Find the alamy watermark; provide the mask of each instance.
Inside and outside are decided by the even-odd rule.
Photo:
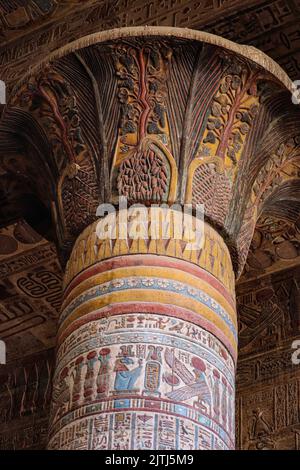
[[[124,240],[131,239],[156,240],[177,239],[187,241],[186,250],[198,250],[202,248],[204,243],[204,204],[199,204],[193,207],[191,203],[182,205],[178,204],[169,205],[167,204],[153,204],[149,206],[141,204],[133,204],[128,208],[126,197],[119,197],[119,203],[118,210],[111,204],[102,204],[98,206],[96,214],[100,219],[96,228],[96,234],[99,239],[115,239]]]
[[[0,365],[2,364],[6,364],[6,345],[4,341],[0,340]]]
[[[292,100],[293,104],[299,105],[300,103],[300,80],[296,80],[292,82]]]
[[[4,82],[5,81],[0,80],[0,103],[1,105],[5,105],[6,103],[6,86]]]
[[[295,340],[294,342],[293,340],[292,346],[291,346],[293,350],[295,350],[292,354],[292,363],[295,365],[299,365],[300,363],[300,340]]]

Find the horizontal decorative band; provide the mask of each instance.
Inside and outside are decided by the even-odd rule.
[[[130,269],[131,268],[144,268],[148,267],[152,269],[154,275],[154,268],[165,268],[165,275],[170,271],[175,274],[175,270],[181,273],[181,276],[185,278],[185,275],[188,274],[204,282],[220,294],[227,301],[229,305],[234,311],[236,310],[235,297],[231,296],[222,283],[207,271],[189,262],[165,256],[151,255],[131,255],[127,256],[123,256],[101,261],[77,275],[64,292],[64,301],[62,307],[63,310],[72,297],[75,290],[77,295],[77,288],[79,285],[84,286],[86,282],[92,282],[92,278],[97,275],[120,268]]]
[[[163,315],[154,312],[120,313],[116,312],[113,316],[107,317],[91,314],[87,323],[78,323],[75,331],[70,333],[59,345],[57,355],[58,364],[54,376],[59,376],[63,368],[72,363],[80,356],[85,356],[87,351],[110,347],[114,345],[118,345],[120,341],[137,345],[138,350],[142,343],[160,346],[164,344],[169,347],[175,347],[197,355],[203,359],[208,359],[227,379],[234,388],[234,374],[235,362],[225,349],[224,342],[214,334],[203,328],[203,326],[190,323],[184,317],[185,312],[181,312],[182,318],[173,317],[171,309],[165,311]]]
[[[62,307],[62,311],[76,307],[76,299],[82,299],[91,290],[109,283],[113,286],[121,285],[126,278],[130,278],[132,287],[138,286],[141,279],[147,279],[147,286],[149,283],[149,279],[157,280],[159,286],[163,287],[162,282],[168,287],[168,282],[172,282],[183,283],[191,288],[197,289],[202,292],[204,297],[207,296],[211,299],[213,304],[217,304],[226,311],[233,322],[236,326],[236,310],[217,290],[199,276],[196,277],[186,272],[169,267],[151,266],[138,266],[134,265],[109,270],[94,276],[86,279],[72,290],[64,301]]]
[[[50,431],[51,440],[57,433],[61,432],[64,427],[70,424],[74,425],[80,419],[95,415],[118,413],[123,411],[144,412],[161,413],[180,417],[199,425],[208,430],[224,441],[229,448],[234,448],[234,444],[231,440],[229,435],[224,428],[211,417],[201,412],[190,406],[178,402],[170,401],[152,397],[139,398],[135,396],[126,395],[118,399],[105,399],[100,402],[87,405],[68,413],[61,418]]]
[[[186,307],[210,319],[215,318],[216,324],[219,324],[222,330],[228,330],[237,342],[237,330],[236,321],[233,321],[227,311],[213,299],[203,291],[177,281],[147,277],[140,278],[130,277],[107,282],[86,291],[74,300],[61,314],[59,332],[63,329],[75,319],[91,311],[116,302],[139,301],[154,301],[156,294],[161,302]]]
[[[151,232],[149,227],[149,239],[117,239],[100,239],[97,234],[98,220],[84,230],[76,242],[73,249],[65,273],[64,282],[65,288],[81,272],[102,260],[124,255],[135,254],[150,254],[167,256],[188,261],[196,265],[201,267],[210,273],[222,283],[228,291],[233,299],[234,297],[235,281],[230,255],[227,247],[221,236],[211,227],[204,222],[204,241],[203,246],[192,250],[188,248],[188,243],[183,238],[153,239],[150,236]],[[175,232],[176,211],[169,209],[171,231]],[[118,221],[119,213],[117,213],[115,222],[118,227]]]
[[[81,326],[97,320],[121,316],[125,314],[140,314],[138,315],[151,314],[154,322],[157,316],[162,319],[162,323],[166,321],[166,316],[187,321],[192,325],[195,325],[214,335],[225,347],[235,363],[237,359],[237,346],[235,341],[233,345],[227,337],[214,323],[199,315],[185,308],[167,304],[142,302],[136,303],[125,302],[127,303],[117,303],[89,313],[70,324],[61,334],[58,338],[57,343],[58,347],[57,356],[59,358],[63,357],[64,342],[72,333],[77,331]]]

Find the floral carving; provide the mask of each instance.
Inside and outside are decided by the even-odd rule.
[[[152,42],[136,47],[125,45],[121,43],[114,47],[115,52],[117,73],[119,80],[119,91],[118,95],[121,106],[121,112],[120,133],[122,137],[122,145],[123,153],[127,151],[128,141],[123,137],[129,134],[136,134],[137,140],[135,143],[140,142],[144,138],[146,134],[164,134],[166,125],[165,110],[165,103],[167,72],[166,65],[171,56],[171,50],[163,43],[156,43]]]
[[[168,187],[168,175],[165,163],[162,157],[153,150],[148,148],[147,150],[137,150],[132,156],[127,158],[121,163],[118,180],[118,189],[120,194],[128,198],[129,201],[143,200],[152,201],[162,201],[167,193]]]
[[[203,140],[202,153],[210,154],[212,153],[224,160],[227,167],[236,166],[241,154],[246,135],[248,134],[259,108],[259,101],[257,85],[258,75],[258,71],[251,69],[246,63],[234,61],[229,57],[225,57],[224,61],[225,65],[225,74],[221,82],[218,90],[212,101],[211,112],[207,122],[207,127]]]

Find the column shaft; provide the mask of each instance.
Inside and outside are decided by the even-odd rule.
[[[222,239],[212,228],[205,224],[204,245],[198,250],[188,250],[185,239],[154,240],[150,237],[146,240],[99,240],[96,233],[97,223],[85,230],[75,244],[66,273],[66,286],[58,336],[57,366],[55,372],[49,448],[70,449],[234,449],[234,404],[236,341],[236,320],[234,294],[234,280],[229,253]],[[171,221],[176,222],[170,209]]]

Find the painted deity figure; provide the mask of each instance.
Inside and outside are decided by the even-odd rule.
[[[193,368],[193,374],[185,365],[185,364],[176,357],[173,351],[167,348],[165,352],[165,358],[166,362],[172,370],[172,374],[166,375],[165,373],[165,380],[171,386],[179,384],[179,378],[185,385],[174,389],[166,394],[167,397],[178,401],[187,401],[197,396],[198,400],[194,404],[199,408],[206,411],[210,407],[211,399],[210,390],[208,386],[205,373],[206,371],[206,364],[199,358],[194,356],[191,360],[191,365]],[[177,376],[177,381],[173,378]]]
[[[84,364],[84,358],[81,356],[77,358],[75,362],[75,366],[72,372],[72,375],[74,379],[73,387],[73,391],[72,404],[75,405],[80,400],[82,385],[81,374],[82,376],[82,368]]]
[[[134,359],[121,349],[121,355],[116,358],[114,370],[116,374],[114,385],[114,389],[117,391],[126,391],[133,390],[136,382],[142,371],[142,361],[140,358],[138,361],[138,366],[132,369],[131,370],[129,366],[135,365]]]
[[[95,372],[94,373],[95,364],[97,361],[97,355],[96,351],[92,351],[88,353],[87,358],[87,363],[86,361],[87,368],[84,385],[84,395],[85,399],[88,399],[93,393],[94,382],[94,378]]]
[[[109,370],[110,354],[111,350],[108,348],[102,348],[99,352],[98,359],[100,362],[100,366],[98,372],[96,381],[97,389],[97,396],[107,393],[109,386]]]

